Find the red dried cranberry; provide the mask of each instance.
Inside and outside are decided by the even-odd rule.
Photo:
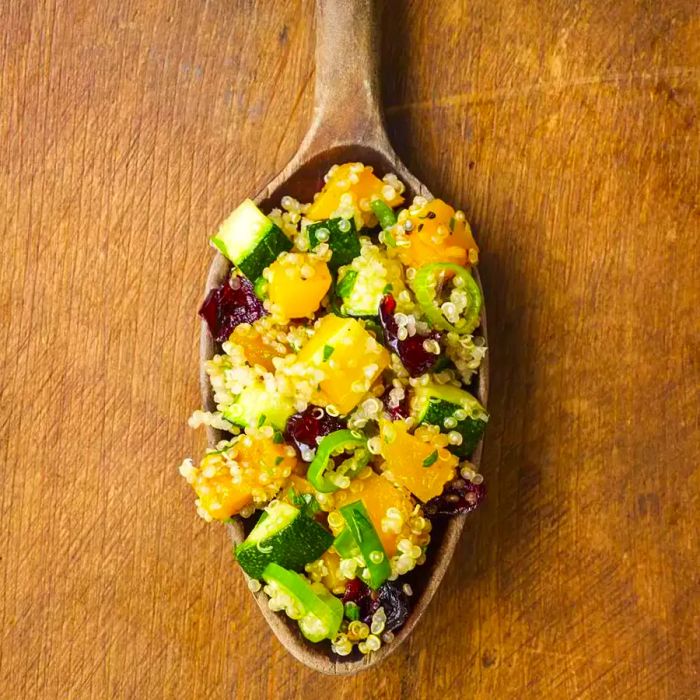
[[[441,495],[432,499],[425,504],[424,511],[430,517],[441,515],[451,515],[468,513],[476,509],[483,500],[486,494],[486,488],[483,482],[479,485],[462,478],[457,478],[447,483]]]
[[[235,327],[242,323],[252,323],[266,314],[261,301],[255,294],[252,283],[246,278],[242,276],[234,276],[225,281],[221,286],[210,291],[200,309],[199,314],[206,322],[214,339],[218,342],[226,341]]]
[[[358,578],[349,580],[346,584],[346,588],[342,599],[343,603],[354,602],[359,608],[359,619],[364,622],[370,625],[372,616],[380,606],[379,600],[377,592],[373,591],[363,582]]]
[[[331,433],[346,427],[345,422],[339,418],[331,416],[322,408],[310,404],[305,411],[293,415],[288,419],[285,429],[285,437],[297,450],[301,455],[302,447],[315,450],[318,444],[316,438],[325,436]]]
[[[398,339],[398,325],[394,318],[397,303],[391,294],[387,294],[381,301],[379,307],[379,319],[383,329],[385,341],[389,348],[398,355],[410,376],[417,377],[431,370],[440,356],[425,351],[422,343],[428,339],[440,340],[440,333],[432,331],[426,335],[421,335],[417,333],[402,340]]]
[[[393,387],[390,386],[381,397],[381,401],[382,401],[386,410],[393,420],[406,419],[409,414],[409,404],[408,396],[407,392],[397,406],[390,405],[389,396]]]
[[[364,598],[370,594],[370,590],[368,586],[358,578],[347,580],[345,591],[342,600],[343,603],[352,602],[358,604]]]
[[[409,599],[403,591],[401,585],[395,582],[387,581],[376,591],[372,590],[358,578],[347,581],[345,593],[342,599],[343,603],[352,602],[358,605],[360,609],[360,619],[367,624],[371,624],[372,617],[379,607],[383,607],[386,617],[385,630],[389,631],[396,629],[404,624],[410,612]]]
[[[408,617],[410,609],[408,596],[404,592],[401,585],[395,582],[387,581],[378,590],[378,607],[381,606],[384,610],[386,617],[385,630],[390,631],[394,630],[402,626]]]

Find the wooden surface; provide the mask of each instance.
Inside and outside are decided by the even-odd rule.
[[[695,1],[635,2],[473,0],[465,3],[390,2],[384,23],[383,74],[389,129],[400,156],[433,191],[465,207],[482,245],[492,351],[491,416],[483,466],[490,498],[468,528],[441,589],[411,639],[385,665],[350,680],[317,676],[287,657],[264,623],[232,564],[224,530],[199,522],[176,468],[183,456],[201,451],[205,438],[184,424],[197,399],[197,308],[208,262],[207,235],[240,199],[258,190],[285,164],[303,135],[310,111],[313,77],[311,3],[276,0],[5,2],[0,6],[0,147],[1,293],[0,697],[5,698],[598,698],[696,698],[700,684],[700,454],[698,349],[700,12]]]

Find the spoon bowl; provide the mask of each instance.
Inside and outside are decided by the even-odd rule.
[[[336,163],[360,162],[373,166],[377,174],[395,173],[406,186],[405,198],[409,202],[416,194],[431,198],[429,190],[407,170],[392,148],[385,130],[379,96],[377,39],[378,9],[373,0],[316,0],[316,77],[313,118],[308,132],[296,154],[282,172],[257,194],[256,203],[265,211],[278,206],[283,195],[289,195],[303,202],[312,201],[313,194],[321,189],[325,173]],[[426,609],[447,569],[465,523],[466,515],[435,519],[426,563],[401,579],[411,584],[413,592],[409,617],[392,641],[371,654],[343,657],[332,654],[329,644],[312,644],[302,637],[296,622],[269,609],[266,596],[261,590],[253,594],[265,619],[281,643],[295,658],[316,671],[333,675],[353,674],[377,664],[398,648],[411,632]],[[200,378],[202,401],[206,411],[216,410],[205,364],[218,350],[205,322],[201,325],[200,348],[201,367]],[[230,271],[230,263],[218,252],[207,276],[206,293],[222,284]],[[485,357],[472,386],[481,404],[486,405],[488,390],[488,357]],[[252,525],[237,517],[228,527],[233,544],[241,543]],[[208,442],[212,446],[225,437],[221,431],[208,428]],[[481,441],[470,460],[478,467],[482,451]],[[485,312],[478,332],[487,341]],[[478,271],[473,269],[474,277],[480,285]]]

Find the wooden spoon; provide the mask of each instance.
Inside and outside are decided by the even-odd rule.
[[[359,161],[373,166],[379,175],[394,172],[405,184],[407,201],[418,194],[431,198],[429,190],[409,172],[396,155],[386,135],[380,102],[377,42],[378,32],[378,14],[372,0],[316,0],[316,75],[313,119],[308,132],[296,154],[282,172],[257,195],[256,201],[265,211],[278,206],[282,195],[290,195],[303,202],[310,201],[323,184],[323,176],[333,164]],[[382,646],[379,651],[358,658],[338,657],[331,652],[329,643],[312,644],[301,636],[297,624],[282,613],[272,612],[267,605],[267,596],[261,591],[254,594],[263,615],[279,640],[291,654],[312,669],[329,674],[352,674],[374,665],[396,650],[412,631],[428,605],[446,571],[465,523],[465,516],[454,516],[435,525],[426,563],[413,571],[410,579],[414,592],[410,617],[391,642]],[[203,364],[219,351],[205,323],[201,325],[201,392],[205,410],[215,410],[211,387]],[[206,292],[222,284],[230,272],[230,263],[218,253],[208,273]],[[486,358],[482,363],[476,383],[476,396],[485,406],[488,392],[488,362]],[[237,519],[229,528],[233,543],[240,543],[245,537],[244,522]],[[211,447],[225,436],[220,432],[210,428],[208,437]],[[481,442],[471,460],[478,467],[482,449]],[[484,314],[480,331],[486,339],[486,320]]]

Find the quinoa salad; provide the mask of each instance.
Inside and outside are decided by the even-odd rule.
[[[332,166],[312,202],[302,203],[287,195],[267,214],[246,199],[223,223],[210,242],[231,262],[231,273],[222,285],[210,290],[200,310],[219,351],[206,364],[216,411],[194,411],[190,426],[211,426],[226,436],[198,462],[185,458],[179,472],[194,490],[196,512],[207,522],[243,518],[247,537],[233,551],[252,591],[264,591],[270,609],[293,619],[308,643],[325,644],[335,656],[367,655],[390,643],[411,612],[411,578],[431,554],[431,531],[437,520],[472,511],[485,494],[482,477],[469,460],[481,439],[489,417],[471,389],[487,348],[479,332],[483,294],[471,271],[480,254],[464,214],[440,199],[405,198],[405,185],[392,173],[381,177],[361,162]]]

